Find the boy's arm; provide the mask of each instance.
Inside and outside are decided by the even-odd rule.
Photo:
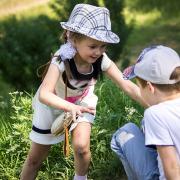
[[[111,79],[128,95],[133,99],[141,104],[142,106],[147,107],[148,107],[148,105],[144,100],[141,95],[139,87],[134,83],[128,80],[124,80],[123,77],[123,75],[114,62],[112,62],[110,66],[105,72],[108,76]]]
[[[168,180],[180,180],[180,166],[179,162],[177,158],[176,151],[174,147],[175,146],[157,146],[157,150],[160,156],[162,163],[165,175],[167,179]]]

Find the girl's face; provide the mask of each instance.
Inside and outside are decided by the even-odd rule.
[[[89,64],[91,64],[93,63],[105,52],[107,43],[101,42],[91,38],[86,37],[79,41],[77,40],[74,41],[74,45],[77,51],[77,55],[76,53],[75,58],[76,60],[85,62]]]

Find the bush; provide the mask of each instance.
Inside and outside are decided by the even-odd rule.
[[[8,18],[1,22],[0,29],[2,33],[0,37],[0,64],[3,78],[10,84],[14,85],[14,87],[20,90],[30,90],[34,87],[36,87],[39,83],[36,73],[37,68],[41,65],[49,61],[51,52],[55,51],[58,47],[58,31],[57,24],[48,18],[47,16],[42,15],[38,17],[26,19],[26,18],[19,20],[16,17],[12,16]]]
[[[164,16],[169,18],[171,16],[179,15],[180,0],[170,0],[172,1],[166,0],[150,0],[152,1],[146,0],[136,0],[132,1],[130,0],[126,0],[127,6],[129,8],[132,10],[141,11],[147,13],[145,12],[149,12],[153,10],[159,10],[163,15]]]

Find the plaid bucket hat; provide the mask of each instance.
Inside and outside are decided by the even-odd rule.
[[[79,33],[87,36],[93,39],[95,39],[99,41],[110,43],[119,43],[120,39],[119,38],[116,34],[111,31],[111,23],[110,18],[109,11],[107,8],[103,7],[97,7],[92,5],[86,4],[77,4],[74,8],[67,22],[60,22],[62,28],[70,31]]]
[[[156,46],[151,46],[147,48],[144,49],[140,54],[135,65],[133,65],[127,68],[123,71],[123,75],[124,79],[131,79],[137,77],[139,77],[147,81],[157,84],[173,84],[179,82],[179,79],[175,80],[171,80],[170,77],[172,73],[175,69],[176,67],[180,67],[180,58],[178,54],[172,49],[168,47],[162,45],[158,45]]]

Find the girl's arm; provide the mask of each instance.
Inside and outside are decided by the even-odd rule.
[[[128,95],[133,99],[141,104],[142,106],[147,107],[148,107],[148,105],[144,100],[141,95],[139,87],[134,83],[129,80],[125,80],[124,81],[123,76],[120,70],[119,70],[114,62],[112,62],[110,66],[105,72],[108,76],[111,79]]]
[[[39,99],[41,102],[49,106],[51,106],[57,109],[63,109],[61,110],[72,112],[74,118],[76,115],[81,115],[82,112],[88,112],[92,114],[94,113],[94,109],[86,107],[76,105],[65,100],[59,97],[55,94],[55,87],[58,80],[60,74],[57,66],[53,64],[52,63],[49,67],[48,71],[42,83],[40,88]]]
[[[177,159],[177,156],[176,151],[174,146],[157,146],[157,150],[160,156],[162,163],[165,175],[167,180],[180,180],[180,163]]]

